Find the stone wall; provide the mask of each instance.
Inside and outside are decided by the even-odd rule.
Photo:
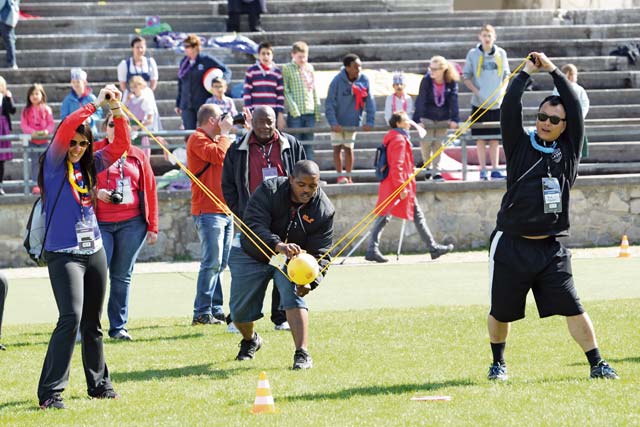
[[[610,177],[591,177],[579,178],[572,191],[571,236],[566,242],[573,247],[603,246],[618,244],[622,235],[627,234],[631,243],[640,241],[640,174]],[[459,182],[431,183],[419,182],[418,187],[418,198],[436,239],[446,243],[454,243],[459,250],[486,248],[488,238],[494,227],[496,215],[504,190],[504,182]],[[177,193],[161,192],[160,197],[160,230],[158,244],[152,247],[144,247],[139,259],[163,261],[197,259],[199,255],[199,244],[190,213],[190,192]],[[33,200],[31,196],[0,197],[0,267],[31,265],[22,246],[22,234]],[[372,209],[377,199],[377,184],[357,184],[350,186],[328,186],[326,191],[336,207],[335,228],[335,240],[339,239]],[[385,229],[381,244],[383,252],[396,252],[401,222],[395,218]],[[403,248],[404,253],[426,251],[412,223],[407,223]],[[359,254],[364,250],[366,243],[360,247]]]

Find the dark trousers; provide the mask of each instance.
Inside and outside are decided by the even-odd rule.
[[[274,283],[273,285],[271,305],[271,315],[270,319],[275,325],[279,325],[283,323],[287,320],[285,311],[278,309],[280,304],[280,295],[278,290]]]
[[[6,61],[7,67],[11,67],[16,65],[16,61],[15,54],[16,49],[15,45],[16,43],[16,39],[15,28],[0,22],[0,34],[4,42],[5,47],[6,51]]]
[[[227,30],[229,32],[240,32],[240,23],[241,13],[228,13]],[[260,13],[256,11],[247,12],[248,16],[249,26],[250,31],[255,32],[260,25]]]
[[[4,306],[6,297],[8,290],[8,283],[5,276],[0,272],[0,338],[2,334],[2,325]]]
[[[181,115],[183,125],[185,130],[195,130],[197,127],[197,109],[183,109]]]
[[[3,160],[1,161],[0,162],[0,185],[3,181],[4,175],[5,166],[4,168],[5,161]]]
[[[77,332],[80,327],[82,339],[81,343],[83,364],[89,395],[96,395],[112,388],[104,356],[101,325],[100,321],[107,284],[107,267],[105,251],[102,249],[91,255],[80,255],[46,252],[50,280],[59,313],[58,321],[50,340],[38,387],[38,397],[41,403],[56,393],[62,392],[68,384],[70,365],[74,349]]]

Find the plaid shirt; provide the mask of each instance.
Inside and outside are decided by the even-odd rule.
[[[303,114],[314,114],[317,121],[321,119],[320,108],[320,102],[316,91],[315,82],[312,91],[313,100],[309,99],[309,92],[306,87],[297,64],[292,62],[283,66],[282,69],[284,84],[285,104],[291,117],[298,117]],[[314,71],[312,64],[306,64],[313,75]],[[313,109],[308,108],[309,105],[313,105]]]

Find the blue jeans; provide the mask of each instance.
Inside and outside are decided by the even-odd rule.
[[[109,335],[114,336],[119,330],[126,330],[128,318],[128,305],[132,272],[138,255],[144,243],[147,232],[147,223],[141,215],[131,219],[119,222],[99,222],[100,229],[106,254],[110,283],[110,292],[107,310],[109,321]]]
[[[15,48],[16,40],[15,27],[12,27],[4,23],[0,22],[0,33],[5,45],[6,53],[6,63],[7,67],[11,67],[16,65],[16,60],[15,56],[16,46]]]
[[[232,218],[224,214],[211,214],[193,215],[201,246],[201,262],[197,282],[196,296],[194,303],[194,317],[207,314],[219,315],[223,313],[223,300],[221,274],[227,265],[233,234],[233,225]]]
[[[262,310],[265,293],[269,282],[272,278],[280,294],[280,310],[286,310],[296,308],[307,308],[305,301],[295,293],[296,285],[291,282],[276,268],[266,263],[257,261],[247,254],[240,247],[232,247],[229,258],[229,264],[232,277],[229,302],[232,321],[240,323],[246,323],[255,321],[263,317]]]
[[[197,109],[183,109],[181,113],[182,123],[185,130],[195,130],[197,127]]]
[[[310,128],[315,127],[315,114],[304,114],[300,116],[295,118],[294,118],[289,115],[287,117],[287,128]],[[293,134],[299,141],[314,141],[314,132],[307,132],[309,133]],[[312,144],[303,144],[305,150],[307,160],[314,160],[314,149]]]

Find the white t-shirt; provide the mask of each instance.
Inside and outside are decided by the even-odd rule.
[[[127,64],[129,63],[129,59],[131,59],[130,64],[130,73],[135,75],[143,73],[149,73],[150,77],[150,80],[158,80],[158,68],[156,63],[153,58],[142,57],[142,67],[136,67],[132,58],[125,59],[120,62],[117,68],[117,77],[119,82],[127,83]]]

